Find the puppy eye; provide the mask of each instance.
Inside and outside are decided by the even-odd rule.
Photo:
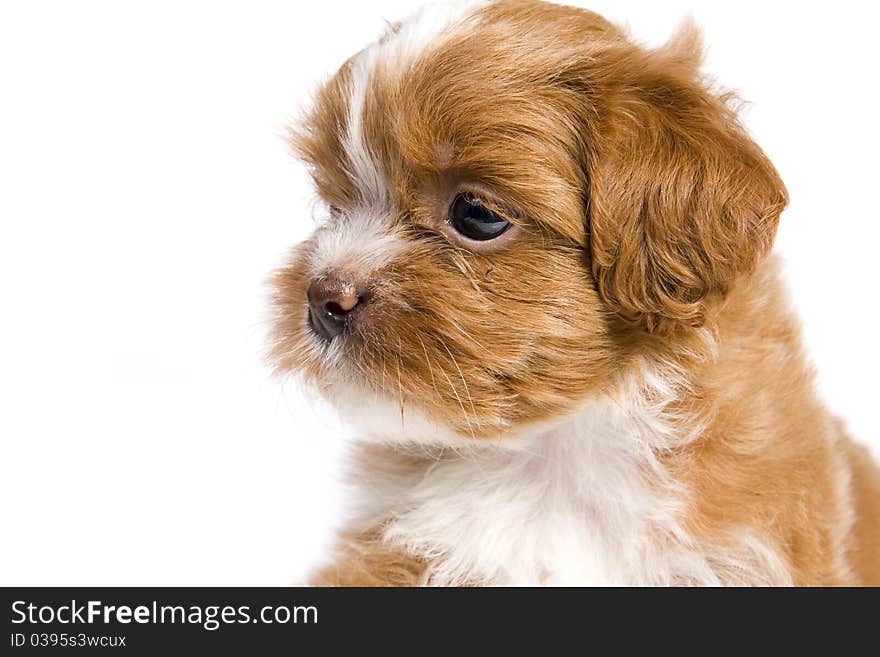
[[[465,237],[478,241],[485,241],[497,238],[511,226],[510,222],[482,205],[479,200],[468,194],[459,194],[454,200],[450,209],[450,218],[449,222],[456,231]]]

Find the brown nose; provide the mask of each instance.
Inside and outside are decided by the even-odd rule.
[[[309,305],[309,318],[310,324],[314,331],[326,339],[331,340],[342,332],[354,313],[365,303],[365,295],[363,289],[352,281],[344,277],[333,276],[319,278],[312,282],[307,291],[307,297]]]

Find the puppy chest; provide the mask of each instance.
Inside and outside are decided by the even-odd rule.
[[[662,546],[654,545],[657,536],[668,533],[657,522],[670,524],[676,521],[665,512],[669,506],[635,473],[632,478],[618,476],[616,481],[595,481],[590,476],[542,464],[512,464],[492,470],[486,463],[466,462],[433,468],[420,482],[403,492],[385,517],[385,537],[389,542],[430,562],[429,583],[446,584],[480,583],[502,585],[572,584],[601,585],[641,583],[645,555],[662,555]]]

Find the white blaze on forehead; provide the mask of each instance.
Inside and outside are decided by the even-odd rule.
[[[350,94],[347,131],[342,140],[343,147],[348,160],[347,173],[357,187],[362,203],[372,205],[385,210],[390,206],[390,195],[381,167],[365,142],[363,131],[363,117],[366,95],[371,77],[371,73],[375,66],[375,46],[371,46],[354,61],[351,72]]]
[[[366,48],[353,62],[350,73],[350,91],[346,132],[341,141],[348,158],[348,173],[358,190],[363,204],[389,211],[393,203],[382,166],[366,142],[363,129],[363,119],[367,94],[373,83],[376,71],[380,66],[385,76],[402,76],[418,58],[450,37],[473,24],[476,9],[490,3],[485,0],[453,0],[427,5],[396,26],[379,41]]]
[[[415,61],[448,38],[474,25],[476,9],[489,3],[485,0],[455,0],[426,6],[390,30],[382,39],[368,47],[353,60],[350,71],[349,96],[346,131],[342,136],[342,145],[346,154],[347,173],[357,189],[359,197],[358,207],[320,230],[316,235],[311,262],[314,276],[318,276],[330,269],[348,269],[364,276],[380,268],[405,249],[406,243],[399,235],[394,225],[396,210],[382,164],[367,141],[364,132],[364,116],[367,96],[375,80],[377,70],[381,69],[384,81],[391,81],[405,74]]]
[[[310,260],[312,277],[318,277],[331,270],[344,270],[365,276],[379,269],[395,257],[401,254],[407,246],[406,242],[399,234],[389,217],[389,212],[380,208],[369,208],[354,211],[320,228],[314,235],[313,248]]]

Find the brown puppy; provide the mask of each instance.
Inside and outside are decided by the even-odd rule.
[[[294,146],[309,165],[329,217],[275,278],[277,315],[274,355],[280,371],[302,373],[366,438],[352,467],[361,504],[333,564],[314,578],[319,584],[880,584],[880,473],[863,449],[853,444],[818,399],[769,250],[788,194],[775,169],[737,121],[731,97],[714,95],[700,78],[698,37],[689,27],[657,51],[634,45],[620,29],[587,11],[528,0],[429,6],[350,59],[319,93],[312,113],[293,133]]]

